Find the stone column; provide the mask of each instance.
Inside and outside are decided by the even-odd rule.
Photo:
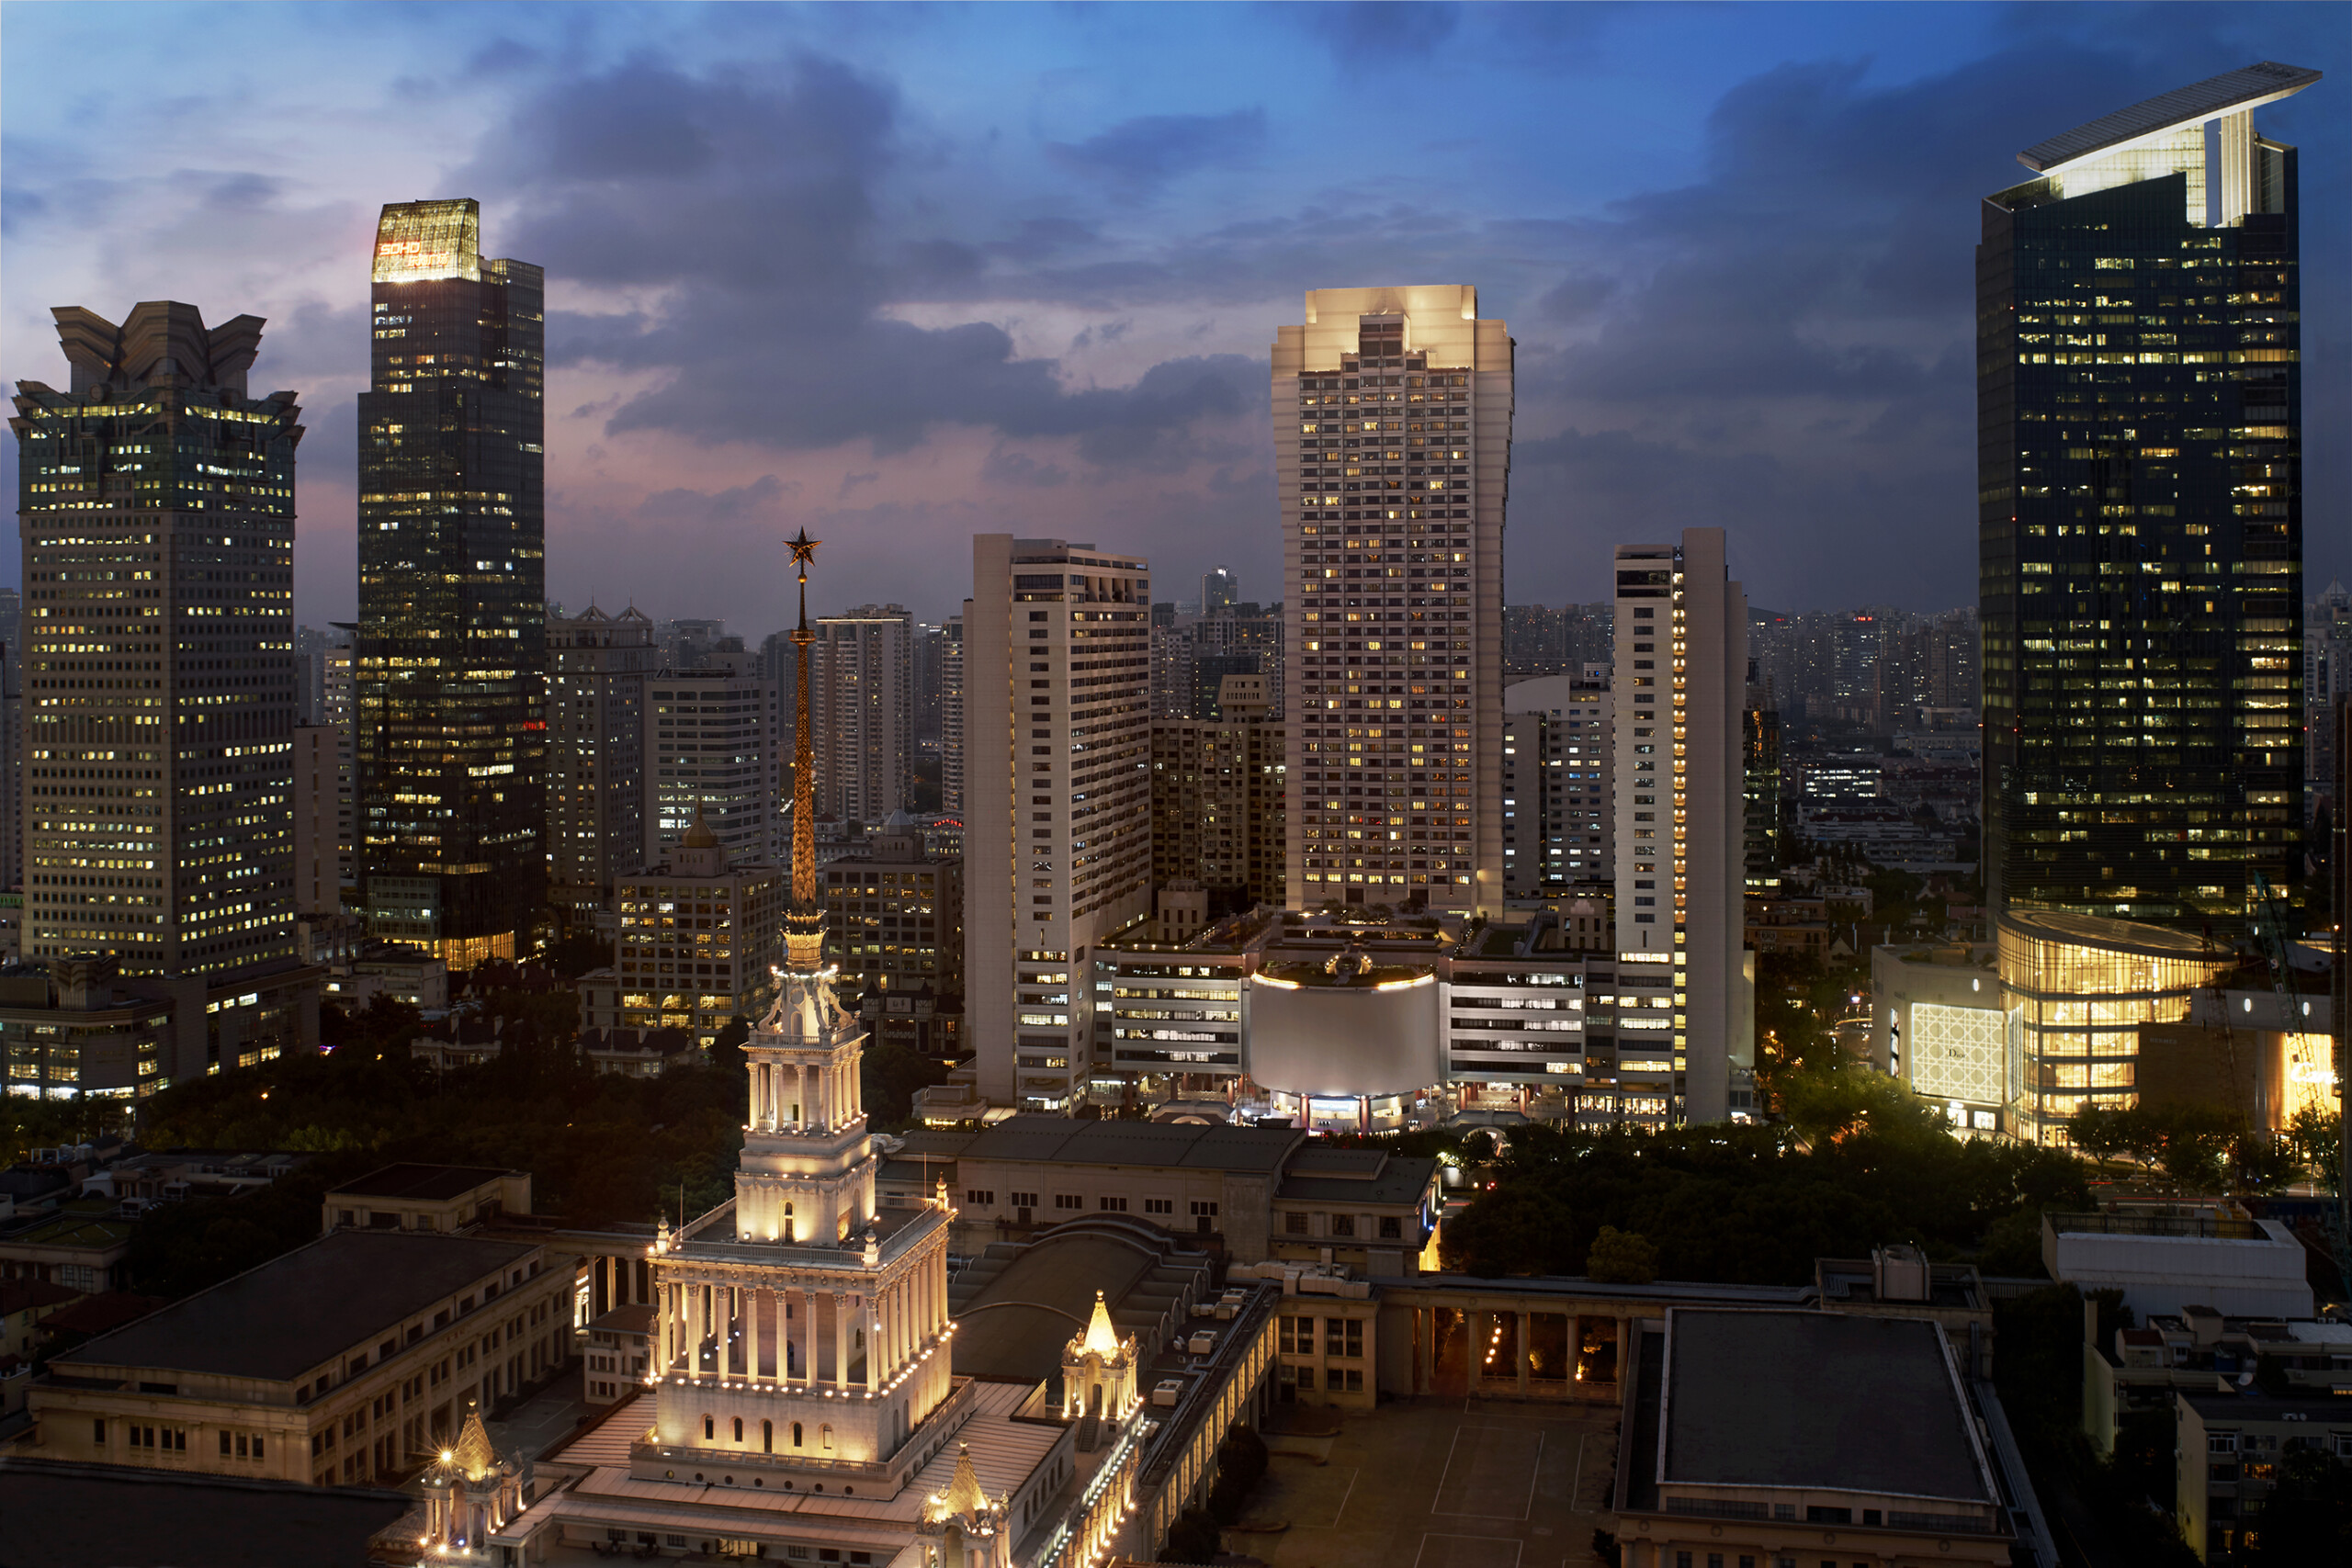
[[[847,1292],[836,1291],[830,1292],[833,1315],[833,1343],[835,1360],[832,1386],[843,1392],[847,1391],[849,1312]]]
[[[686,1293],[686,1360],[688,1376],[693,1377],[699,1374],[699,1348],[706,1316],[705,1288],[700,1282],[692,1282],[684,1287]]]
[[[858,1317],[866,1339],[865,1390],[870,1396],[878,1390],[880,1380],[880,1371],[884,1356],[883,1316],[880,1301],[872,1296],[861,1297]]]
[[[722,1383],[729,1377],[732,1370],[731,1331],[733,1324],[733,1287],[729,1285],[713,1285],[717,1376]]]

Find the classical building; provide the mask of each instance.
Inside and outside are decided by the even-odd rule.
[[[1984,198],[1976,255],[1984,878],[1996,913],[2042,908],[2169,925],[2188,933],[2244,929],[2261,877],[2283,889],[2302,876],[2304,723],[2297,670],[2302,603],[2298,154],[2254,130],[2252,111],[2317,83],[2321,73],[2267,61],[2195,83],[2068,130],[2018,154],[2037,177]]]
[[[112,953],[130,969],[177,973],[260,972],[296,965],[292,797],[297,705],[291,595],[297,446],[303,434],[293,391],[253,399],[246,385],[264,322],[243,314],[209,329],[193,305],[149,300],[118,325],[76,306],[52,311],[72,377],[66,391],[25,380],[15,399],[25,602],[21,756],[25,957]]]
[[[609,934],[615,931],[616,882],[645,864],[646,764],[645,738],[646,682],[655,665],[651,622],[633,606],[614,616],[593,605],[579,616],[553,618],[548,625],[549,743],[547,832],[550,897],[574,927]]]
[[[616,884],[618,1008],[608,1026],[641,1031],[668,1027],[688,1030],[703,1049],[736,1017],[756,1018],[776,993],[773,966],[782,952],[776,936],[786,886],[781,873],[767,863],[735,864],[698,809],[680,840],[652,869],[619,877]],[[599,1021],[593,1010],[585,1021]]]
[[[478,203],[459,198],[385,206],[374,244],[370,388],[359,395],[359,601],[355,645],[356,789],[365,908],[375,934],[428,945],[457,970],[516,954],[516,941],[540,903],[546,878],[543,273],[537,265],[481,255]]]
[[[51,1459],[331,1484],[379,1483],[407,1473],[457,1434],[469,1400],[493,1404],[563,1364],[571,1356],[571,1270],[550,1267],[540,1246],[422,1231],[341,1229],[54,1359],[50,1379],[32,1389],[35,1452]]]
[[[1286,906],[1300,908],[1331,900],[1485,912],[1500,908],[1503,894],[1500,804],[1503,530],[1513,406],[1513,348],[1505,322],[1477,317],[1476,290],[1464,285],[1310,290],[1303,325],[1280,327],[1272,359],[1277,488],[1285,530],[1289,773],[1295,794]]]
[[[1746,820],[1744,716],[1748,616],[1743,586],[1729,578],[1723,529],[1686,529],[1679,543],[1618,546],[1615,557],[1615,908],[1621,983],[1663,988],[1672,996],[1671,1029],[1650,1037],[1620,1035],[1621,1065],[1645,1058],[1645,1071],[1671,1074],[1674,1118],[1704,1122],[1749,1113],[1753,1103],[1753,961],[1743,957]]]
[[[1140,558],[1062,541],[974,536],[974,597],[964,605],[967,1017],[980,1093],[994,1103],[1067,1111],[1083,1091],[1091,1062],[1092,999],[1074,974],[1102,940],[1148,913],[1151,864],[1148,569]]]

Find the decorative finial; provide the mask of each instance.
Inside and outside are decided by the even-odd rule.
[[[797,569],[799,586],[799,621],[792,636],[796,658],[796,693],[791,886],[786,921],[787,965],[795,974],[814,975],[823,967],[823,912],[817,897],[813,795],[814,762],[809,705],[809,647],[814,638],[808,623],[806,592],[808,566],[820,541],[809,538],[804,525],[786,542]]]

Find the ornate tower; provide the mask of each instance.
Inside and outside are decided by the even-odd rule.
[[[786,1472],[764,1483],[891,1496],[960,1419],[949,1364],[945,1256],[952,1214],[944,1199],[919,1209],[876,1210],[875,1155],[858,1086],[865,1033],[835,997],[836,972],[823,964],[824,915],[816,897],[808,681],[807,570],[818,544],[803,533],[790,542],[800,580],[793,871],[776,1000],[747,1041],[748,1111],[734,1201],[673,1236],[664,1227],[653,1247],[658,1312],[656,1426],[633,1450],[632,1472],[641,1479],[681,1480],[714,1463]]]

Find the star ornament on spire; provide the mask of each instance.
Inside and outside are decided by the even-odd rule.
[[[813,562],[814,551],[823,541],[808,537],[804,525],[795,536],[786,541],[792,553],[793,559],[805,575],[806,568]]]

